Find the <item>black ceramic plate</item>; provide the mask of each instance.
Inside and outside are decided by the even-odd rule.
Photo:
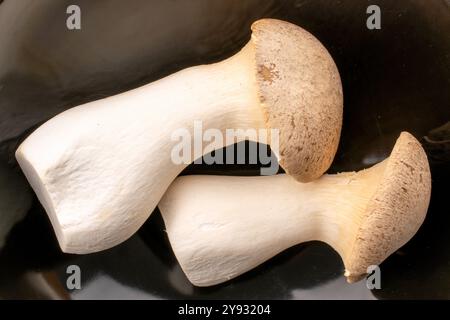
[[[96,1],[88,0],[0,0],[0,163],[1,171],[0,197],[8,206],[0,208],[0,217],[10,215],[11,208],[29,208],[25,219],[14,227],[0,253],[0,298],[59,298],[63,299],[110,298],[138,299],[193,298],[251,298],[288,299],[337,298],[376,299],[405,298],[450,298],[450,213],[448,200],[450,172],[448,147],[450,138],[446,129],[428,132],[450,121],[450,8],[448,0],[367,1],[353,0],[299,0],[295,1],[223,0],[175,0],[171,1],[123,0]],[[195,288],[188,282],[174,258],[166,237],[159,212],[155,212],[137,234],[121,245],[100,253],[80,256],[61,254],[46,215],[21,175],[13,156],[15,148],[37,125],[69,107],[124,91],[152,81],[185,67],[217,61],[234,54],[249,39],[251,22],[262,17],[280,18],[298,24],[312,33],[327,47],[336,62],[342,78],[345,98],[344,123],[340,146],[330,172],[357,170],[371,165],[387,157],[400,131],[409,131],[424,143],[430,160],[433,181],[431,202],[426,221],[414,238],[381,265],[382,289],[369,291],[363,281],[353,285],[345,284],[343,266],[337,253],[323,243],[306,243],[290,249],[235,280],[209,288]],[[183,173],[255,174],[258,167],[246,166],[190,167]],[[74,31],[66,28],[66,9],[71,3],[81,7],[82,29]],[[82,290],[68,290],[66,268],[73,264],[80,266],[82,273]],[[381,7],[381,30],[370,30],[366,27],[367,7],[373,3]]]

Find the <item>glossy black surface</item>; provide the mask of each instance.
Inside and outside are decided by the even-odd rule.
[[[69,107],[127,90],[157,79],[187,66],[218,61],[233,54],[249,40],[251,22],[262,17],[280,18],[298,24],[314,34],[330,51],[340,71],[344,89],[344,125],[339,149],[330,172],[358,170],[384,159],[389,153],[399,133],[405,129],[420,139],[433,129],[450,120],[450,9],[448,1],[440,0],[395,1],[319,0],[281,1],[234,0],[158,1],[137,0],[119,1],[6,0],[0,3],[0,162],[11,170],[20,173],[13,156],[16,147],[37,125]],[[351,286],[344,282],[341,259],[331,248],[321,243],[308,243],[291,248],[254,270],[225,284],[209,288],[194,288],[185,278],[174,258],[167,240],[159,212],[155,212],[137,234],[123,244],[104,252],[81,256],[61,254],[45,213],[36,199],[26,218],[14,228],[0,254],[0,298],[60,298],[67,299],[98,298],[265,298],[284,299],[339,298],[374,299],[397,298],[450,298],[450,229],[449,190],[450,166],[447,150],[449,142],[444,139],[438,153],[435,144],[423,141],[429,155],[433,181],[432,199],[426,221],[415,237],[406,246],[382,263],[382,289],[369,291],[363,281]],[[256,166],[191,166],[183,173],[256,174]],[[77,3],[82,9],[82,30],[70,32],[65,26],[66,6]],[[379,4],[382,14],[382,30],[367,30],[366,25],[366,7],[372,3]],[[66,290],[66,266],[78,264],[82,271],[82,290]],[[32,193],[25,186],[22,193]]]

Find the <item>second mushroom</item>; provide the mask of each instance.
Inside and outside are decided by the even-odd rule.
[[[253,268],[289,247],[306,241],[321,240],[332,246],[343,259],[347,281],[352,282],[362,279],[370,265],[377,265],[402,246],[417,232],[425,217],[430,199],[431,179],[427,157],[419,142],[409,133],[404,132],[399,137],[389,158],[366,170],[324,176],[312,182],[300,183],[284,175],[257,177],[197,176],[184,176],[175,180],[159,204],[172,248],[184,272],[193,284],[199,286],[210,286],[229,280]]]

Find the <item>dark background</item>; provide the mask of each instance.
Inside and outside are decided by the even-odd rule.
[[[0,164],[4,181],[16,181],[14,192],[7,193],[8,182],[0,188],[0,196],[19,206],[31,204],[26,218],[13,229],[0,253],[0,298],[253,298],[284,299],[341,298],[372,299],[433,298],[450,299],[450,211],[448,206],[450,169],[450,136],[446,130],[429,131],[450,121],[450,3],[443,0],[366,1],[362,0],[302,0],[298,1],[216,0],[126,1],[0,0]],[[137,234],[121,245],[101,253],[79,256],[61,253],[46,215],[21,175],[13,156],[15,148],[38,125],[67,108],[134,88],[186,67],[221,60],[238,51],[249,39],[251,22],[262,17],[278,18],[298,24],[315,35],[331,53],[340,71],[344,90],[344,124],[339,149],[330,172],[357,170],[367,167],[387,157],[401,131],[409,131],[422,141],[429,157],[433,181],[431,202],[426,221],[415,237],[405,246],[382,264],[382,289],[369,291],[363,281],[350,286],[344,282],[342,262],[336,252],[323,243],[308,243],[291,248],[254,270],[230,282],[210,288],[194,288],[187,280],[173,257],[159,212],[155,212]],[[185,173],[257,174],[257,166],[225,166],[205,167],[189,166]],[[82,271],[82,290],[70,291],[66,289],[66,266],[78,264]],[[66,7],[74,3],[81,7],[81,30],[71,31],[66,28]],[[381,30],[368,30],[366,9],[372,3],[381,7]]]

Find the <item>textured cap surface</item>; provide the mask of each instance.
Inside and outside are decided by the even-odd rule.
[[[354,246],[345,264],[346,268],[346,275],[349,282],[357,281],[366,274],[368,265],[378,265],[386,258],[412,238],[419,228],[425,218],[431,194],[431,176],[427,157],[421,145],[411,134],[403,132],[398,139],[388,160],[387,165],[380,183],[372,199],[367,206]]]
[[[284,170],[296,179],[302,182],[308,182],[321,176],[330,166],[337,149],[341,130],[343,106],[342,86],[337,68],[332,58],[323,45],[312,35],[296,25],[283,21],[271,19],[261,19],[252,25],[252,40],[255,46],[260,101],[264,112],[267,126],[272,129],[279,129],[280,142],[279,149],[279,161]]]

